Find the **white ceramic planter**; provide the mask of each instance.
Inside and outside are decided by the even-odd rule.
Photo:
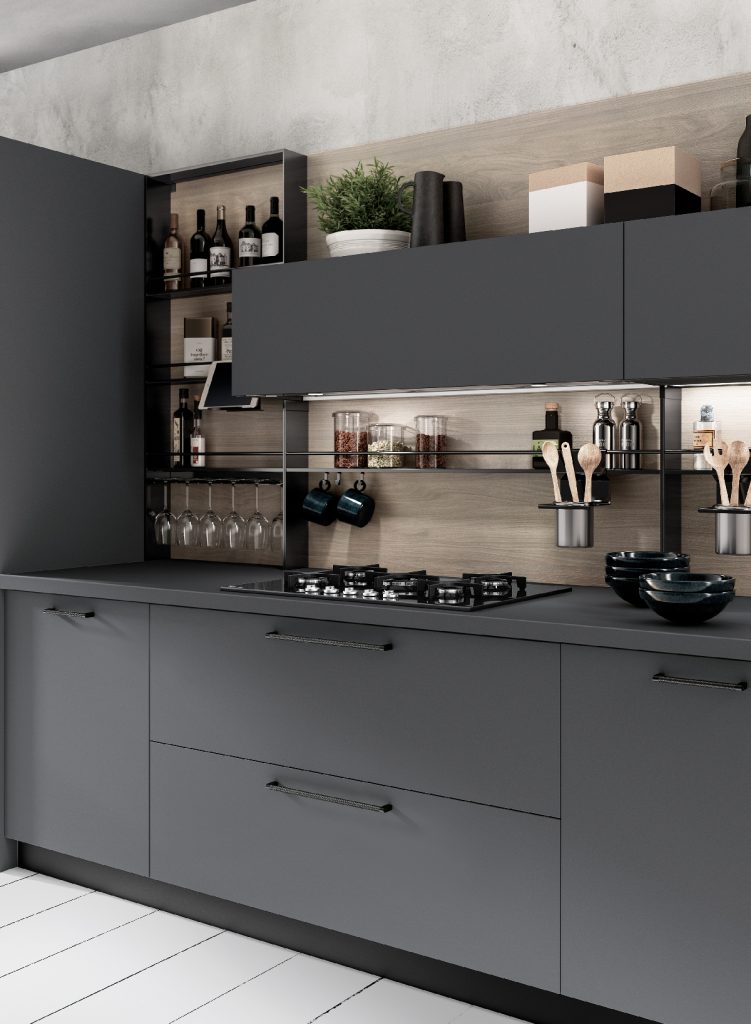
[[[326,235],[326,241],[331,257],[399,250],[409,246],[410,236],[409,232],[389,229],[358,229],[337,232]]]

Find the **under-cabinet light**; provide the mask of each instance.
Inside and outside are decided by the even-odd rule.
[[[423,397],[453,397],[528,394],[546,392],[567,392],[571,391],[598,392],[605,388],[612,388],[622,391],[638,387],[643,390],[656,390],[658,385],[636,382],[621,381],[578,384],[538,384],[519,387],[475,388],[437,390],[431,389],[415,389],[404,391],[382,391],[368,392],[310,393],[302,397],[307,402],[352,400],[357,399],[390,399]]]

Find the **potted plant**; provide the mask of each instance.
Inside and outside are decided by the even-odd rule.
[[[323,184],[302,189],[316,207],[320,228],[325,234],[331,257],[401,249],[409,246],[411,218],[401,203],[402,177],[396,176],[391,166],[375,158],[367,172],[361,163],[337,176],[332,176]]]

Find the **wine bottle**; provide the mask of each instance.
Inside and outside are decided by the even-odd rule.
[[[221,331],[221,346],[220,357],[222,361],[232,361],[232,303],[228,301],[226,305],[227,315],[227,319]]]
[[[190,254],[189,271],[191,288],[205,288],[208,283],[209,259],[211,240],[205,230],[205,213],[204,209],[197,209],[196,214],[197,228],[190,240]]]
[[[193,413],[188,409],[189,390],[182,387],[179,391],[179,406],[173,415],[173,441],[172,448],[174,468],[189,469],[191,465],[191,435],[193,428]]]
[[[201,430],[202,413],[198,407],[198,403],[194,402],[194,426],[190,436],[191,452],[191,468],[204,468],[206,465],[206,442]]]
[[[279,216],[279,197],[270,197],[270,215],[267,221],[262,225],[262,265],[283,262],[284,255],[283,250],[283,223]]]
[[[211,241],[210,254],[209,281],[211,285],[229,285],[231,280],[230,270],[233,262],[232,244],[226,228],[225,219],[225,206],[220,204],[217,208],[217,224]]]
[[[181,289],[182,279],[182,242],[178,234],[178,214],[172,213],[170,217],[170,229],[163,245],[163,278],[165,291],[175,291]]]
[[[239,232],[238,261],[241,268],[255,265],[261,263],[262,247],[262,239],[261,232],[255,223],[255,207],[249,204],[246,208],[246,223]]]

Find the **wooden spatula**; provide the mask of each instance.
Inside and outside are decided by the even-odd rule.
[[[547,440],[542,447],[542,455],[551,472],[554,492],[554,501],[557,503],[562,503],[562,498],[560,490],[559,481],[557,473],[560,455],[558,447],[553,443]]]
[[[728,450],[729,463],[732,473],[732,490],[730,500],[730,505],[736,507],[739,505],[740,489],[740,480],[742,471],[748,462],[749,458],[749,446],[743,441],[737,440],[730,443]]]
[[[586,443],[579,449],[578,456],[578,461],[585,475],[585,481],[584,502],[588,503],[592,501],[592,478],[593,474],[601,462],[602,456],[602,452],[599,446],[592,443]]]
[[[730,504],[724,473],[729,461],[728,447],[724,442],[718,441],[715,445],[714,450],[707,444],[704,449],[704,455],[707,462],[717,473],[720,491],[721,505],[726,506]]]
[[[561,449],[571,494],[572,500],[578,503],[580,501],[573,458],[570,444],[564,441],[561,445]]]

